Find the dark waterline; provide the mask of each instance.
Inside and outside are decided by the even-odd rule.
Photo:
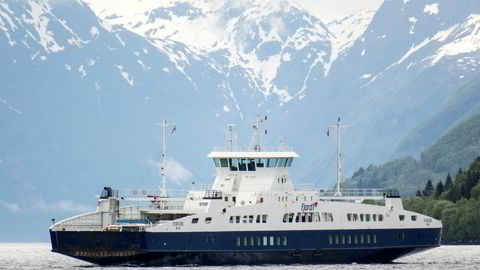
[[[297,270],[318,269],[343,269],[347,270],[360,269],[376,269],[387,270],[408,269],[429,270],[440,269],[445,270],[468,269],[480,269],[480,246],[442,246],[442,247],[396,260],[395,262],[390,264],[360,265],[355,264],[323,265],[306,266],[302,265],[287,266],[283,265],[251,266],[217,267],[165,267],[161,269],[176,269],[183,270],[192,268],[199,269],[233,269],[237,270],[256,269],[266,270],[275,269],[293,269]],[[107,269],[111,270],[122,269],[156,269],[152,267],[150,268],[137,267],[133,268],[128,266],[101,267],[50,252],[51,247],[49,243],[0,243],[0,269],[96,269]]]

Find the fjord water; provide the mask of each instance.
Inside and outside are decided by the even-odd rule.
[[[161,269],[180,269],[182,270],[191,268],[200,269],[230,269],[234,270],[259,269],[263,270],[278,269],[294,269],[298,270],[317,269],[344,269],[348,270],[359,269],[380,269],[384,270],[393,269],[420,269],[424,270],[435,269],[446,269],[450,270],[459,269],[479,269],[480,265],[480,246],[442,246],[442,247],[399,259],[390,264],[362,265],[353,264],[337,265],[320,265],[310,266],[296,265],[292,266],[278,265],[256,266],[257,267],[245,266],[213,267],[165,267]],[[50,252],[50,244],[46,243],[0,243],[0,269],[111,269],[111,270],[132,268],[127,266],[101,267]],[[152,267],[136,267],[133,269],[156,269]]]

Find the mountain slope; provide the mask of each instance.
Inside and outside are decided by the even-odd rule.
[[[445,179],[447,173],[454,175],[461,168],[467,168],[474,159],[480,155],[480,113],[477,113],[465,121],[460,123],[454,128],[450,130],[434,144],[421,153],[420,162],[411,157],[399,159],[377,166],[370,165],[366,170],[362,168],[353,174],[352,178],[347,181],[348,186],[364,188],[382,187],[389,188],[398,188],[402,194],[409,196],[414,195],[416,190],[421,190],[430,178],[434,183]]]

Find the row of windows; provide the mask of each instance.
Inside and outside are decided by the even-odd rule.
[[[324,213],[314,212],[299,212],[297,213],[285,213],[283,217],[283,223],[304,223],[319,222],[323,221],[324,222],[333,222],[333,215],[332,213],[328,213],[322,212]]]
[[[252,246],[286,246],[288,242],[288,240],[286,236],[275,236],[277,237],[271,236],[255,236],[257,237],[251,236],[244,236],[242,237],[236,237],[236,245],[239,246],[245,246],[243,247]]]
[[[377,235],[375,234],[369,234],[363,235],[365,234],[362,234],[358,235],[329,235],[329,243],[330,245],[335,244],[366,244],[377,243]]]
[[[210,224],[212,221],[212,217],[206,217],[204,220],[205,224]],[[199,218],[192,218],[192,224],[197,224],[199,222]]]
[[[380,221],[380,222],[384,220],[383,215],[384,214],[365,214],[347,213],[347,220],[350,221],[357,222],[355,221],[365,222],[363,221],[367,222],[374,221],[372,222]]]
[[[405,215],[399,215],[399,219],[400,221],[404,221],[405,219]],[[411,217],[411,221],[415,221],[417,220],[417,216],[416,215],[412,215]]]
[[[258,168],[270,167],[290,167],[292,162],[293,158],[264,158],[260,159],[246,158],[228,158],[230,159],[222,158],[214,158],[214,162],[216,167],[228,168],[232,171],[254,171]]]
[[[256,215],[256,219],[254,215],[244,215],[242,220],[242,216],[230,216],[229,223],[267,223],[267,221],[268,215],[265,214],[261,215]]]

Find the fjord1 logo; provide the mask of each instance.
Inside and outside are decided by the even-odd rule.
[[[301,207],[301,211],[303,212],[308,211],[314,211],[314,209],[319,205],[317,204],[319,203],[315,202],[311,204],[308,204],[302,203]]]

